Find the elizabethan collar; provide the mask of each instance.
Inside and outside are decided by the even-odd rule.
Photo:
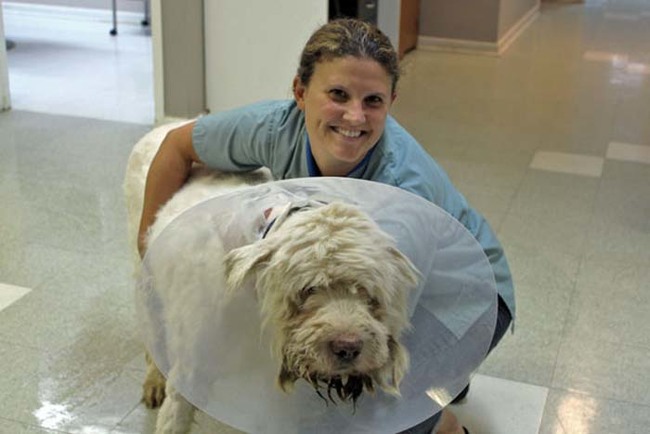
[[[191,403],[209,415],[229,425],[250,433],[395,433],[418,424],[444,407],[462,390],[487,353],[496,322],[497,292],[492,269],[482,248],[469,231],[447,212],[418,196],[384,184],[345,178],[306,178],[280,181],[255,186],[208,200],[189,209],[174,220],[151,245],[144,260],[142,277],[137,293],[137,309],[144,340],[157,365],[176,389]],[[286,204],[305,201],[314,203],[340,201],[356,205],[396,240],[398,249],[409,258],[422,275],[421,283],[410,299],[409,310],[412,326],[402,339],[410,354],[410,367],[400,386],[401,399],[377,391],[375,395],[363,394],[354,410],[349,404],[326,404],[305,381],[298,381],[292,393],[283,393],[275,384],[279,368],[271,357],[267,333],[262,333],[259,313],[252,284],[239,290],[227,303],[214,293],[215,277],[209,271],[218,266],[219,258],[197,258],[195,278],[201,281],[204,310],[194,313],[198,342],[186,342],[181,349],[167,346],[166,335],[176,333],[174,324],[163,321],[166,302],[157,292],[179,259],[188,260],[197,246],[204,246],[216,237],[227,250],[257,241],[266,224],[264,210]]]

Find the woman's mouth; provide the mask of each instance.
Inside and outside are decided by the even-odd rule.
[[[365,132],[360,130],[350,130],[342,128],[336,127],[332,127],[333,130],[339,134],[340,134],[348,138],[357,138],[361,136],[363,134],[365,134]]]

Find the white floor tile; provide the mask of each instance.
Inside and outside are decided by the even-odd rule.
[[[650,75],[650,64],[640,63],[635,63],[629,63],[626,68],[627,73],[636,74]]]
[[[604,159],[599,157],[584,155],[564,153],[559,152],[537,151],[534,156],[532,161],[530,167],[534,169],[565,173],[585,176],[600,177],[602,173]]]
[[[611,142],[608,147],[607,151],[606,158],[616,160],[650,164],[650,146],[631,144],[615,142]]]
[[[0,283],[0,311],[1,311],[31,291],[31,289],[21,287],[7,284]]]
[[[631,21],[638,21],[640,17],[637,15],[632,14],[620,13],[607,12],[603,14],[604,18],[610,20]]]
[[[549,389],[542,387],[481,375],[476,375],[471,382],[471,388],[466,402],[452,407],[452,411],[456,414],[460,421],[470,432],[480,434],[503,434],[507,433],[528,434],[537,434],[540,427],[543,413]]]
[[[624,67],[627,65],[629,58],[628,54],[624,53],[618,53],[599,51],[590,51],[585,52],[583,56],[584,60],[600,62],[606,62],[611,64],[616,67]]]

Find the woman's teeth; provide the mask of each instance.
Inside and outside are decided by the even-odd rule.
[[[363,133],[360,131],[354,131],[337,128],[336,131],[341,134],[347,137],[354,138],[358,137]]]

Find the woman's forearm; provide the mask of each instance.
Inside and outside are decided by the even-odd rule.
[[[193,162],[200,162],[192,146],[191,134],[194,122],[171,131],[163,141],[149,169],[146,182],[143,207],[138,236],[138,249],[141,256],[145,253],[147,231],[154,221],[158,210],[186,183]]]

